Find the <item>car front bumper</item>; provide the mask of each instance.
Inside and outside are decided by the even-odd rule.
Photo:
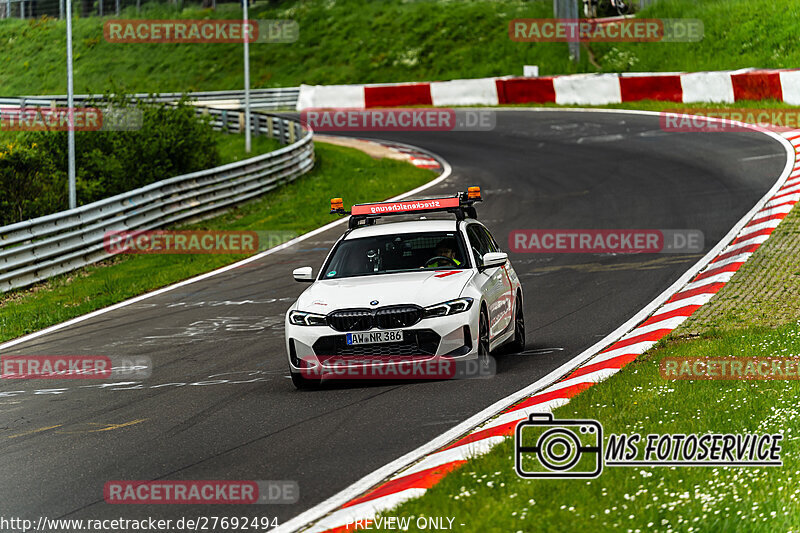
[[[363,364],[363,358],[372,358],[370,365],[380,364],[393,365],[393,358],[400,362],[406,362],[411,358],[416,361],[434,360],[446,356],[451,359],[472,359],[477,358],[479,306],[473,306],[467,311],[448,316],[428,318],[423,319],[412,327],[400,328],[404,333],[404,343],[388,343],[348,346],[345,341],[346,333],[335,330],[328,326],[300,326],[289,323],[288,313],[285,321],[286,347],[291,371],[299,372],[309,364],[321,364],[324,368],[331,357],[335,357],[337,365],[346,364],[349,358],[353,361],[350,366]]]

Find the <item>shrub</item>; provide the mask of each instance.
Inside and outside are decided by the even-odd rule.
[[[177,175],[217,166],[220,158],[212,128],[206,118],[197,116],[193,107],[182,100],[176,105],[147,101],[131,102],[124,96],[108,96],[103,102],[87,103],[89,107],[141,112],[142,119],[141,128],[129,131],[76,131],[76,188],[78,204],[83,205]],[[66,131],[37,131],[19,135],[16,143],[8,143],[0,154],[0,226],[67,209],[67,170],[68,152]]]

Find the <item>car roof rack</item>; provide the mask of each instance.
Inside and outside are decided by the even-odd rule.
[[[352,229],[363,226],[375,224],[378,218],[395,215],[405,215],[438,212],[446,212],[455,214],[457,220],[463,220],[467,217],[477,219],[474,203],[482,200],[480,187],[472,186],[465,192],[460,192],[450,196],[414,200],[394,201],[360,204],[353,205],[350,211],[344,210],[342,198],[332,198],[330,214],[350,215],[348,227]]]

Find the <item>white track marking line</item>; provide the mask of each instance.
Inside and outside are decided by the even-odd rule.
[[[472,433],[488,430],[498,426],[506,424],[513,421],[526,418],[532,413],[545,412],[549,412],[557,408],[569,403],[569,399],[565,398],[557,398],[555,399],[546,401],[522,408],[516,409],[500,415],[492,419],[484,425],[478,426]]]
[[[366,520],[373,519],[377,513],[384,509],[390,508],[398,505],[410,499],[418,497],[425,493],[426,490],[421,488],[411,488],[399,492],[387,495],[342,509],[316,523],[308,532],[320,532],[345,525],[352,524],[357,520]]]
[[[621,342],[642,335],[656,331],[666,329],[673,330],[689,317],[683,316],[678,316],[676,317],[667,318],[644,326],[639,326],[620,339]]]
[[[704,293],[663,305],[657,312],[654,317],[682,308],[690,306],[698,305],[702,306],[714,297],[714,293]]]
[[[724,250],[722,255],[733,252],[739,249],[755,244],[761,244],[766,241],[770,237],[767,235],[760,235],[744,241],[741,241],[734,245],[730,246]]]
[[[623,355],[634,354],[641,354],[645,352],[658,342],[656,341],[641,341],[627,346],[603,352],[590,361],[594,364],[607,361]]]
[[[747,252],[745,253],[739,254],[725,259],[717,262],[713,262],[707,267],[706,271],[712,271],[718,268],[726,266],[733,263],[741,262],[745,262],[752,256],[754,252]]]
[[[409,468],[400,472],[398,478],[406,476],[458,460],[466,460],[473,457],[487,453],[495,445],[505,440],[505,436],[493,436],[452,448],[428,455],[427,457]]]

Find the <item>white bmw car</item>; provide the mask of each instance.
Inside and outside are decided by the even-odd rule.
[[[314,376],[324,376],[326,361],[335,356],[338,364],[352,355],[354,365],[363,364],[361,357],[380,357],[383,364],[391,365],[393,356],[400,362],[406,356],[430,361],[439,358],[488,360],[490,352],[505,344],[513,351],[523,351],[525,344],[522,286],[510,262],[486,227],[478,221],[473,203],[481,200],[479,188],[471,187],[468,192],[442,198],[354,205],[351,212],[344,212],[341,199],[333,199],[331,213],[350,214],[349,228],[331,249],[319,273],[315,276],[310,266],[293,271],[294,280],[311,283],[286,313],[285,338],[291,377],[297,388],[307,388],[320,383],[307,369],[314,367]],[[455,214],[455,219],[445,220],[419,216],[437,212]],[[410,215],[417,220],[391,221],[385,220],[396,215]]]

